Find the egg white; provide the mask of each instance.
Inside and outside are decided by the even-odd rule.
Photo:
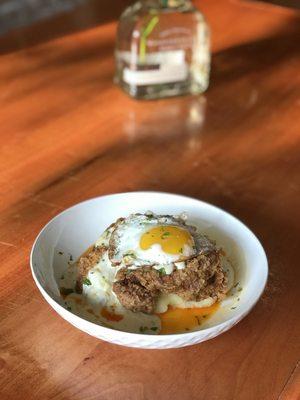
[[[146,215],[134,214],[119,222],[115,225],[109,241],[109,246],[114,248],[114,253],[112,261],[113,264],[117,264],[122,263],[127,266],[131,265],[134,267],[149,265],[165,265],[179,261],[181,257],[189,257],[196,254],[196,249],[189,245],[185,244],[180,255],[176,254],[165,253],[159,244],[153,244],[149,249],[145,250],[141,249],[140,244],[140,240],[143,234],[152,228],[158,226],[164,226],[168,225],[177,226],[189,232],[194,242],[196,238],[194,237],[195,233],[194,227],[188,226],[184,224],[183,220],[170,216],[158,216],[151,214]]]

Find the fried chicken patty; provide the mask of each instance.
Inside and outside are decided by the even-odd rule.
[[[214,246],[201,252],[197,256],[185,261],[185,267],[182,269],[176,269],[170,274],[164,274],[161,270],[157,270],[151,266],[142,266],[136,269],[121,268],[116,274],[113,286],[113,290],[121,304],[127,309],[136,312],[143,312],[149,314],[154,312],[157,299],[160,294],[176,294],[186,301],[200,301],[209,297],[213,298],[216,301],[221,299],[225,296],[227,284],[227,279],[220,262],[220,254],[216,248]],[[107,250],[106,246],[95,247],[95,246],[80,257],[77,263],[77,274],[76,291],[82,294],[82,285],[90,269],[94,267],[100,260],[102,256]]]
[[[103,253],[108,249],[104,246],[97,247],[95,246],[86,251],[85,254],[80,257],[76,264],[77,264],[77,275],[76,288],[76,292],[81,293],[82,293],[82,287],[83,281],[86,277],[88,274],[89,270],[93,268],[100,260],[103,254]]]
[[[150,266],[146,266],[135,269],[122,268],[118,271],[113,285],[113,289],[121,304],[127,309],[137,312],[139,311],[150,314],[154,312],[156,300],[160,294],[176,294],[187,301],[200,301],[209,297],[215,300],[220,300],[225,296],[227,280],[221,266],[219,253],[216,249],[204,254],[199,254],[195,257],[185,262],[185,268],[175,270],[170,274],[163,274]]]

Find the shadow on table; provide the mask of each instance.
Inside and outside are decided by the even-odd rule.
[[[244,76],[248,77],[253,72],[262,73],[267,69],[286,62],[291,62],[294,57],[300,57],[299,45],[300,41],[300,17],[291,17],[288,23],[281,26],[271,35],[262,39],[236,46],[231,47],[214,53],[212,59],[212,70],[210,87],[207,93],[209,97],[222,86],[226,86],[229,82],[236,81]],[[30,47],[24,56],[39,60],[36,68],[27,68],[25,72],[21,67],[19,73],[23,76],[26,74],[36,73],[37,69],[45,71],[55,68],[63,68],[82,63],[88,64],[99,59],[104,59],[113,55],[114,43],[113,37],[109,36],[106,40],[101,42],[96,38],[91,38],[91,40],[83,45],[68,47],[61,49],[54,45],[50,47]],[[89,79],[95,83],[95,76],[88,76],[88,73],[86,78],[81,84],[88,84]],[[35,37],[34,40],[41,41],[46,40],[41,37]],[[17,77],[18,71],[13,73],[10,77]],[[32,28],[29,39],[33,36],[34,28]],[[4,46],[2,52],[10,50]],[[119,0],[120,10],[123,2]],[[26,37],[23,42],[26,46]],[[95,84],[95,90],[99,90]],[[0,49],[1,47],[1,37],[0,39]]]
[[[211,81],[211,90],[223,83],[225,84],[229,81],[235,80],[252,72],[261,72],[269,67],[273,68],[277,65],[284,62],[291,62],[294,57],[300,58],[300,16],[290,18],[289,22],[283,25],[271,35],[262,39],[221,50],[213,55],[213,59]],[[288,78],[293,79],[293,77]]]
[[[182,97],[158,101],[142,102],[130,101],[120,92],[116,93],[115,101],[124,104],[124,111],[120,108],[120,129],[123,133],[123,140],[100,149],[82,164],[73,166],[64,174],[74,176],[88,167],[96,166],[103,160],[112,158],[123,159],[126,152],[131,156],[140,151],[149,152],[156,152],[163,148],[173,152],[176,157],[186,151],[186,163],[195,162],[196,154],[207,156],[201,149],[203,138],[226,144],[228,133],[240,126],[239,134],[243,135],[243,125],[249,118],[253,130],[260,127],[270,116],[271,112],[279,107],[286,88],[291,92],[294,76],[289,74],[300,55],[299,49],[300,35],[300,18],[294,17],[270,36],[259,40],[232,47],[213,54],[213,63],[211,84],[206,96]],[[41,129],[49,116],[66,116],[78,107],[77,96],[81,102],[106,95],[105,90],[111,90],[112,80],[112,70],[110,75],[110,67],[101,73],[98,66],[99,53],[104,58],[112,58],[113,42],[101,44],[95,39],[87,46],[79,45],[57,51],[53,43],[54,55],[43,47],[31,48],[23,57],[36,57],[38,62],[23,72],[22,66],[11,73],[10,80],[17,79],[19,75],[28,74],[28,81],[40,70],[43,80],[35,81],[20,93],[13,93],[10,102],[21,96],[26,97],[43,85],[48,75],[43,73],[48,70],[64,77],[59,82],[61,91],[73,93],[71,97],[57,98],[55,103],[48,103],[47,109],[39,110],[26,119],[20,129],[32,127]],[[67,76],[63,73],[66,66],[71,67],[81,63],[92,64],[92,68],[87,68],[79,80],[76,76],[76,68]],[[38,193],[63,181],[64,176],[58,176],[45,187],[39,188]],[[99,120],[99,126],[94,122],[95,128],[99,130],[99,139],[103,133],[103,128]],[[276,68],[280,73],[280,86],[276,79]],[[176,142],[182,144],[179,154]]]
[[[0,54],[5,54],[14,51],[30,47],[34,45],[48,41],[65,35],[84,30],[118,19],[122,11],[134,0],[114,0],[112,5],[111,1],[107,0],[86,0],[71,11],[67,12],[63,12],[41,20],[29,26],[20,27],[10,31],[0,37]]]

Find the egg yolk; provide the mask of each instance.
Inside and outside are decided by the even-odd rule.
[[[155,244],[159,244],[165,253],[174,254],[182,254],[184,249],[184,245],[192,247],[193,245],[193,240],[189,232],[186,230],[176,226],[169,226],[167,225],[163,226],[156,226],[152,228],[146,232],[141,236],[140,243],[140,248],[145,251]]]
[[[209,307],[197,308],[174,308],[170,307],[165,313],[157,314],[161,321],[161,334],[171,334],[180,333],[193,330],[198,327],[213,313],[218,309],[219,305],[220,304],[216,303]]]

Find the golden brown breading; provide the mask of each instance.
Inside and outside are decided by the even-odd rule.
[[[134,270],[123,268],[118,271],[113,289],[122,305],[126,308],[135,311],[140,311],[149,313],[153,313],[155,306],[155,302],[160,293],[165,294],[175,293],[187,301],[200,301],[211,296],[215,300],[221,300],[225,295],[227,284],[227,279],[221,266],[219,253],[216,249],[204,254],[199,254],[195,257],[187,261],[184,269],[176,269],[170,274],[164,274],[150,266],[144,266]]]
[[[91,248],[80,257],[76,263],[77,265],[77,273],[78,271],[76,286],[76,290],[78,293],[82,293],[82,284],[84,279],[87,275],[90,269],[94,267],[99,261],[103,254],[107,249],[106,246],[102,246],[98,247],[95,246]]]

